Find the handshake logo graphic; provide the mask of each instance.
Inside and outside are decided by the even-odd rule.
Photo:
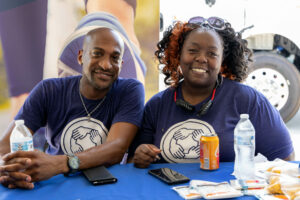
[[[69,123],[68,124],[62,132],[61,141],[62,150],[67,154],[72,154],[84,151],[85,150],[102,144],[105,142],[108,131],[102,122],[93,118],[89,120],[85,117],[84,117],[73,120]]]

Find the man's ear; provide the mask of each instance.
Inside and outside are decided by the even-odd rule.
[[[119,65],[120,70],[121,69],[123,65],[124,61],[122,59],[120,64]]]
[[[84,64],[83,63],[82,60],[83,54],[83,50],[79,50],[78,53],[77,60],[80,65]]]

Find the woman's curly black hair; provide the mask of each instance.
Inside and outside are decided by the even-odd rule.
[[[199,28],[208,29],[212,29],[206,24],[201,25],[190,23],[185,23],[178,21],[173,25],[168,28],[164,33],[163,38],[157,45],[158,50],[155,51],[155,54],[159,61],[159,63],[164,65],[162,72],[165,76],[164,80],[165,84],[170,85],[176,87],[181,79],[183,79],[183,75],[181,73],[178,69],[180,60],[180,56],[183,45],[186,38],[192,31]],[[222,76],[230,79],[236,81],[240,82],[244,80],[247,76],[248,65],[252,62],[252,52],[247,46],[247,41],[241,38],[241,34],[235,32],[230,23],[225,23],[225,30],[218,30],[214,29],[216,31],[223,41],[223,60],[222,64],[221,71]]]

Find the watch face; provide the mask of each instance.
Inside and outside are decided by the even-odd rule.
[[[74,169],[78,169],[79,167],[79,160],[77,156],[70,156],[69,159],[69,164],[70,168]]]

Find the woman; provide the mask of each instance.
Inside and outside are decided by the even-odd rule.
[[[199,141],[202,133],[217,133],[220,141],[220,161],[234,161],[234,155],[233,135],[234,129],[242,113],[248,113],[256,131],[256,152],[264,155],[270,160],[277,158],[290,160],[294,158],[294,151],[288,131],[278,112],[268,101],[265,97],[254,89],[240,83],[246,76],[252,53],[247,47],[246,41],[241,39],[241,35],[233,30],[230,24],[219,18],[213,16],[207,20],[201,17],[194,17],[187,23],[177,22],[165,32],[163,39],[158,44],[158,49],[155,53],[160,63],[165,65],[162,70],[165,76],[165,83],[172,86],[157,94],[149,100],[145,107],[142,129],[136,139],[138,146],[135,152],[133,160],[137,167],[147,167],[153,162],[199,162]]]

